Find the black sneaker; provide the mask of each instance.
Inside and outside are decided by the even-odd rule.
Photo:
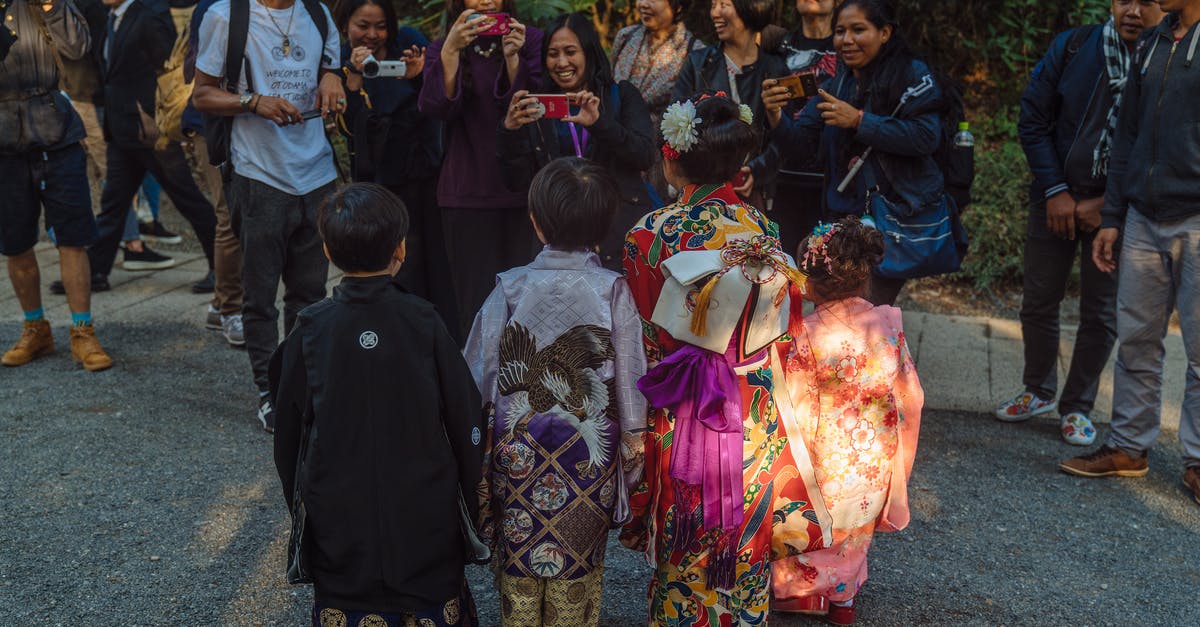
[[[191,289],[192,292],[198,294],[203,294],[212,293],[214,290],[214,273],[210,270],[204,278],[192,284]]]
[[[122,267],[128,271],[143,271],[164,269],[172,267],[177,263],[173,258],[160,254],[154,251],[147,246],[143,244],[143,250],[139,252],[135,252],[125,247],[123,254],[123,260]]]
[[[275,431],[275,422],[276,414],[269,398],[264,396],[260,400],[260,404],[258,409],[257,416],[265,432],[273,434]]]
[[[96,274],[91,277],[91,292],[93,293],[110,291],[111,287],[105,275]],[[61,295],[65,295],[65,289],[61,280],[56,280],[49,285],[49,289],[52,294]]]
[[[182,237],[169,231],[163,226],[161,222],[155,220],[150,222],[139,222],[139,234],[145,239],[159,243],[172,245],[182,243]]]

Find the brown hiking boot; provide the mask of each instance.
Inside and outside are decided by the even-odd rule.
[[[1148,473],[1148,460],[1145,455],[1136,458],[1130,456],[1118,449],[1105,445],[1091,453],[1066,460],[1060,463],[1060,469],[1069,474],[1090,478],[1111,476],[1132,477],[1142,477]]]
[[[1190,467],[1185,472],[1183,478],[1183,482],[1191,491],[1197,503],[1200,503],[1200,467]]]
[[[94,372],[104,370],[113,365],[113,360],[104,352],[95,335],[95,331],[92,325],[85,326],[73,326],[70,330],[71,353],[74,360],[82,365],[86,370]]]
[[[54,353],[54,342],[49,322],[44,319],[39,320],[25,321],[22,333],[15,345],[0,358],[0,362],[7,366],[22,366],[39,357]]]

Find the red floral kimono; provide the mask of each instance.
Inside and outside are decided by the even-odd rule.
[[[728,626],[765,624],[768,620],[773,533],[793,547],[788,554],[825,546],[817,512],[807,495],[817,491],[806,453],[798,465],[781,427],[773,394],[781,369],[773,356],[784,341],[756,354],[737,357],[728,355],[743,409],[740,477],[743,520],[733,534],[703,526],[702,504],[693,491],[671,476],[672,443],[677,439],[676,416],[664,408],[650,410],[645,445],[645,478],[629,497],[633,520],[624,527],[621,540],[626,547],[643,550],[656,570],[649,589],[650,625]],[[624,265],[635,303],[642,318],[647,362],[651,367],[687,346],[650,321],[664,284],[663,261],[681,251],[722,249],[727,242],[775,234],[778,228],[753,207],[741,203],[729,185],[723,186],[688,186],[680,202],[649,214],[627,236]],[[710,586],[710,567],[715,559],[728,567],[730,586]]]
[[[852,599],[867,578],[867,553],[875,531],[896,531],[908,525],[907,483],[915,456],[924,394],[905,340],[899,308],[873,305],[858,297],[823,303],[801,320],[798,301],[794,301],[791,331],[795,347],[785,359],[786,390],[796,412],[787,412],[784,429],[810,452],[822,495],[833,521],[833,543],[830,547],[778,560],[773,565],[775,598],[822,596],[837,602]]]

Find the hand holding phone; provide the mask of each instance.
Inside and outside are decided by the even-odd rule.
[[[488,19],[491,25],[476,34],[480,37],[501,36],[508,34],[510,30],[510,17],[507,13],[499,12],[494,13],[475,13],[468,18],[468,22],[475,19]]]
[[[776,86],[788,88],[788,99],[806,98],[810,98],[817,95],[818,89],[815,74],[811,72],[800,73],[802,74],[791,75],[777,79]]]
[[[529,94],[529,97],[537,100],[537,106],[538,118],[561,119],[569,115],[571,100],[569,96],[565,94]]]

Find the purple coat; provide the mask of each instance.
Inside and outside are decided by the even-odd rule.
[[[438,206],[461,208],[523,208],[526,204],[526,193],[510,191],[505,185],[497,162],[496,131],[514,93],[521,89],[532,89],[540,83],[542,71],[541,56],[543,32],[529,25],[526,32],[526,42],[520,53],[521,64],[515,81],[510,85],[505,69],[502,51],[498,50],[488,58],[468,49],[466,66],[460,66],[457,80],[456,98],[447,98],[444,88],[444,70],[440,57],[444,38],[438,39],[427,47],[423,83],[418,102],[419,109],[425,114],[445,122],[445,155],[437,192]],[[463,93],[463,69],[469,70],[471,78],[470,93]]]

